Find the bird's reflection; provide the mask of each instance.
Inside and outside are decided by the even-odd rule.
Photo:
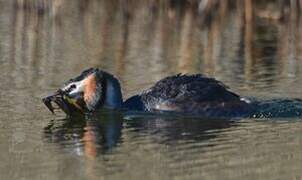
[[[238,120],[233,120],[224,118],[216,119],[205,118],[195,117],[173,116],[164,116],[150,115],[148,116],[144,115],[140,116],[129,117],[125,124],[125,128],[129,128],[133,129],[137,133],[146,134],[148,135],[162,137],[160,138],[155,138],[158,143],[162,143],[167,145],[172,144],[176,141],[182,140],[197,141],[205,141],[210,139],[216,137],[219,130],[225,129],[230,127],[235,126]]]
[[[48,141],[57,143],[63,146],[63,148],[73,153],[80,155],[84,155],[90,157],[96,157],[100,153],[105,153],[120,142],[121,131],[123,124],[122,114],[117,112],[113,113],[109,112],[102,112],[83,116],[68,117],[70,118],[52,120],[47,127],[44,128],[44,134]]]
[[[79,155],[83,155],[90,158],[94,158],[109,151],[113,148],[128,142],[123,142],[122,138],[122,133],[123,131],[125,137],[150,137],[154,139],[154,143],[169,145],[179,140],[200,141],[205,141],[216,137],[219,130],[228,128],[235,125],[236,121],[225,119],[203,119],[199,118],[177,117],[171,115],[145,114],[139,114],[131,115],[120,112],[104,111],[96,114],[52,120],[46,128],[45,126],[44,133],[47,141],[61,145],[66,151]],[[135,139],[127,138],[128,141],[135,141]]]

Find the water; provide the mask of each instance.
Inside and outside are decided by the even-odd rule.
[[[0,1],[0,124],[0,179],[187,179],[301,179],[301,171],[302,125],[301,116],[291,109],[299,108],[301,104],[293,99],[301,99],[302,77],[302,35],[301,31],[302,27],[300,6],[281,1],[283,5],[271,3],[255,3],[251,6],[240,1],[225,1],[219,5],[199,12],[196,2],[186,4],[179,1],[142,2],[130,1],[66,1],[62,0],[42,1]],[[98,67],[112,73],[120,80],[125,98],[135,94],[149,87],[161,78],[178,73],[201,73],[216,77],[242,96],[255,98],[259,101],[268,102],[273,99],[289,99],[289,101],[273,101],[271,109],[288,110],[286,116],[283,114],[270,118],[211,119],[123,112],[106,112],[68,119],[62,113],[52,116],[41,102],[41,98],[56,89],[66,80],[77,75],[84,69],[91,66]],[[205,8],[199,4],[199,10]]]

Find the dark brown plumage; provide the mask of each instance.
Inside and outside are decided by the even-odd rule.
[[[208,116],[216,117],[217,116],[243,116],[248,114],[252,109],[251,105],[241,99],[240,96],[228,90],[227,86],[217,80],[199,74],[193,75],[183,75],[179,74],[174,76],[167,77],[157,82],[155,85],[139,94],[131,97],[124,102],[122,101],[122,97],[120,85],[118,81],[115,77],[108,73],[95,68],[91,68],[84,71],[77,77],[68,81],[65,85],[52,95],[43,99],[46,106],[53,112],[53,108],[51,102],[55,102],[62,109],[67,113],[71,113],[77,109],[82,112],[89,111],[95,111],[101,108],[119,109],[121,108],[129,110],[144,111],[169,111],[195,115]]]
[[[139,95],[130,98],[125,102],[124,106],[135,111],[135,106],[143,105],[143,108],[138,108],[148,111],[172,111],[191,114],[198,114],[206,116],[241,116],[251,111],[250,105],[244,101],[240,99],[240,96],[228,90],[227,86],[215,79],[206,77],[200,74],[192,75],[184,75],[178,74],[178,75],[167,77],[159,81],[153,86]]]

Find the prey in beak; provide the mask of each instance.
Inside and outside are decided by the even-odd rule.
[[[69,114],[69,110],[66,104],[63,99],[63,97],[59,91],[58,92],[52,95],[46,97],[42,99],[43,102],[50,111],[54,114],[54,110],[57,109],[52,103],[54,103],[60,108],[67,114]]]
[[[49,110],[54,113],[56,109],[60,109],[68,115],[74,114],[72,113],[77,112],[82,113],[92,111],[101,103],[102,89],[101,76],[99,70],[94,68],[90,68],[82,72],[77,78],[71,79],[66,83],[58,90],[54,93],[42,99],[42,101]]]
[[[63,91],[59,89],[57,92],[42,99],[42,100],[45,105],[53,114],[55,113],[55,109],[60,109],[65,113],[68,115],[71,115],[71,113],[77,110],[71,106],[74,105],[75,105],[73,101],[69,99]],[[83,108],[79,107],[78,106],[79,110],[83,110],[81,109]]]

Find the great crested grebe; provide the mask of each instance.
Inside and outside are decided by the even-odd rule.
[[[180,75],[170,76],[158,81],[155,85],[139,94],[131,97],[123,102],[121,88],[118,80],[112,75],[97,68],[89,68],[81,73],[78,77],[71,79],[66,83],[57,91],[53,94],[44,98],[43,101],[50,111],[54,112],[53,102],[59,106],[65,113],[69,115],[76,111],[81,112],[92,112],[102,108],[131,110],[136,111],[146,111],[153,112],[164,111],[205,116],[211,116],[215,117],[220,116],[246,116],[251,110],[251,105],[236,94],[232,92],[221,82],[212,78],[206,77],[200,74],[190,75]]]

